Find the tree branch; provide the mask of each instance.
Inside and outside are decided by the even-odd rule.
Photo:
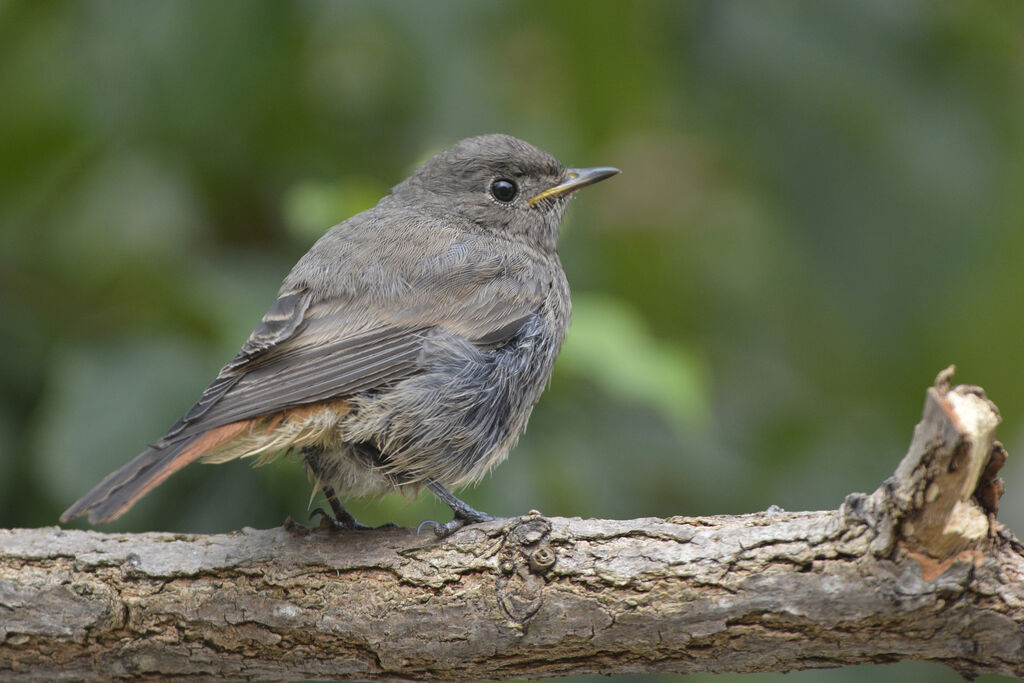
[[[999,412],[976,387],[949,388],[949,371],[927,393],[924,416],[896,473],[871,495],[851,494],[838,511],[790,513],[775,509],[752,515],[619,521],[526,517],[468,527],[442,542],[404,529],[365,533],[332,533],[293,526],[212,536],[166,534],[114,535],[54,528],[0,531],[0,678],[7,680],[160,677],[423,679],[465,680],[544,677],[580,673],[775,671],[914,659],[947,663],[968,677],[988,671],[1024,677],[1024,546],[993,520],[1002,483],[994,477],[1006,454],[993,438]]]

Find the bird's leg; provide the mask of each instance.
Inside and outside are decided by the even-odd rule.
[[[333,517],[321,507],[314,508],[309,515],[310,520],[319,515],[321,526],[332,530],[368,530],[376,528],[358,522],[351,513],[346,510],[332,486],[321,484],[320,487],[333,513]],[[321,471],[319,464],[319,457],[322,453],[321,449],[307,447],[303,449],[305,462],[316,481],[320,483]],[[382,526],[396,526],[391,523]]]
[[[467,524],[478,523],[503,519],[477,510],[458,498],[436,481],[429,478],[425,480],[425,484],[438,498],[452,509],[454,516],[452,520],[444,525],[432,520],[423,521],[417,528],[418,534],[426,527],[433,527],[435,534],[441,538],[449,535]]]
[[[320,517],[320,523],[322,527],[338,530],[369,530],[374,528],[357,521],[352,514],[347,511],[338,498],[333,488],[322,484],[321,489],[332,511],[333,516],[325,511],[322,507],[317,507],[311,511],[309,518]]]

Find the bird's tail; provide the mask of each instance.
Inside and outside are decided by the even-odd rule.
[[[251,420],[244,420],[218,427],[202,433],[172,440],[150,447],[128,463],[108,476],[62,514],[60,520],[65,522],[88,513],[90,524],[101,524],[109,522],[119,517],[132,507],[138,500],[178,470],[209,453],[251,426]]]

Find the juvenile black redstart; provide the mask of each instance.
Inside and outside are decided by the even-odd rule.
[[[425,486],[452,508],[455,517],[445,525],[430,522],[439,536],[493,517],[472,508],[447,491],[476,481],[504,458],[518,439],[549,378],[570,318],[569,287],[556,250],[558,229],[571,192],[620,172],[610,167],[567,169],[549,154],[506,134],[467,138],[431,159],[371,208],[331,228],[296,264],[283,283],[278,298],[238,353],[223,369],[197,402],[158,442],[110,475],[61,515],[61,522],[86,514],[93,524],[113,521],[174,472],[195,460],[217,463],[248,457],[261,464],[289,451],[302,454],[312,480],[322,489],[333,510],[332,525],[349,529],[364,528],[343,507],[338,496],[360,496],[396,490],[416,494]]]

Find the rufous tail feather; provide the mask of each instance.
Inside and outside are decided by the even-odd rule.
[[[217,448],[251,426],[254,420],[245,420],[215,428],[204,433],[162,446],[150,447],[124,466],[107,477],[89,492],[65,511],[60,518],[63,523],[88,513],[90,523],[101,524],[109,522],[121,516],[143,496],[177,471]]]

